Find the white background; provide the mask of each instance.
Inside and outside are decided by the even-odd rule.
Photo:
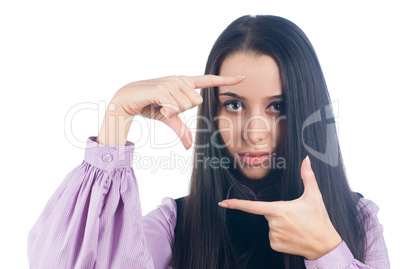
[[[0,5],[0,62],[2,169],[0,195],[1,215],[0,229],[1,247],[0,268],[28,268],[26,253],[26,238],[29,230],[39,216],[45,204],[67,174],[83,161],[85,142],[89,136],[97,136],[106,106],[115,92],[125,84],[137,80],[170,75],[203,75],[207,56],[216,38],[227,25],[241,15],[272,14],[288,18],[304,30],[313,44],[320,60],[333,101],[338,100],[338,132],[347,173],[352,188],[375,202],[380,208],[378,216],[382,224],[391,262],[393,268],[402,268],[402,263],[398,254],[402,240],[400,229],[401,211],[401,173],[400,111],[401,89],[401,10],[395,1],[334,1],[330,4],[319,1],[184,1],[108,1],[2,1]],[[163,169],[140,162],[133,164],[139,184],[143,213],[150,212],[165,196],[177,198],[186,194],[191,167]],[[144,158],[167,158],[171,153],[191,161],[192,150],[186,151],[170,129],[158,122],[135,118],[128,139],[136,144],[136,152]],[[197,112],[193,109],[182,114],[183,119],[193,117]]]

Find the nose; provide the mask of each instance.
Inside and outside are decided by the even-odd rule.
[[[243,132],[243,136],[244,140],[251,144],[250,146],[254,146],[267,147],[268,145],[268,138],[270,134],[271,131],[270,124],[269,120],[267,118],[260,115],[253,115],[247,119],[244,125]]]

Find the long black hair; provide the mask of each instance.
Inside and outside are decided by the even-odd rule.
[[[285,94],[286,112],[286,128],[284,154],[286,167],[281,174],[280,200],[291,200],[300,197],[304,190],[299,167],[308,153],[329,216],[334,226],[353,254],[355,258],[363,262],[365,258],[366,240],[363,216],[358,212],[365,209],[359,207],[358,201],[360,197],[349,188],[337,136],[331,101],[320,65],[313,47],[304,32],[297,25],[282,17],[267,15],[240,17],[230,24],[217,39],[210,53],[204,74],[218,74],[223,60],[230,55],[240,52],[250,52],[271,56],[279,66],[282,89]],[[185,197],[180,215],[180,229],[176,229],[173,249],[172,266],[176,269],[189,268],[193,269],[234,268],[241,267],[228,231],[228,224],[225,218],[224,210],[216,204],[225,199],[230,186],[239,187],[238,183],[231,169],[215,169],[204,163],[213,158],[223,159],[228,154],[225,148],[216,147],[222,140],[215,118],[217,114],[217,90],[201,89],[203,103],[199,106],[193,168],[189,195]],[[285,268],[305,268],[303,257],[286,254],[283,257]]]

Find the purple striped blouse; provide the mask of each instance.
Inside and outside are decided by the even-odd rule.
[[[27,240],[27,252],[30,268],[132,268],[167,268],[170,261],[176,221],[176,204],[173,198],[164,198],[159,206],[145,216],[142,216],[137,183],[132,166],[134,144],[128,140],[125,146],[105,146],[96,142],[96,137],[88,137],[84,161],[68,174],[50,198],[38,219],[29,232]],[[366,225],[368,244],[366,261],[363,263],[355,259],[346,244],[342,242],[338,247],[315,261],[305,260],[306,268],[379,268],[384,269],[389,268],[388,254],[383,235],[383,229],[377,218],[378,207],[371,200],[361,199],[374,216]]]

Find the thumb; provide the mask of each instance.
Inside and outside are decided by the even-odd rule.
[[[301,175],[304,185],[304,192],[303,196],[305,196],[315,192],[318,190],[319,191],[318,185],[316,179],[314,172],[312,169],[310,160],[308,156],[303,160],[301,168]]]
[[[185,147],[187,151],[191,146],[193,142],[191,131],[189,129],[183,122],[178,115],[179,114],[175,114],[173,117],[169,118],[165,118],[162,122],[169,126],[179,137],[184,147]]]

